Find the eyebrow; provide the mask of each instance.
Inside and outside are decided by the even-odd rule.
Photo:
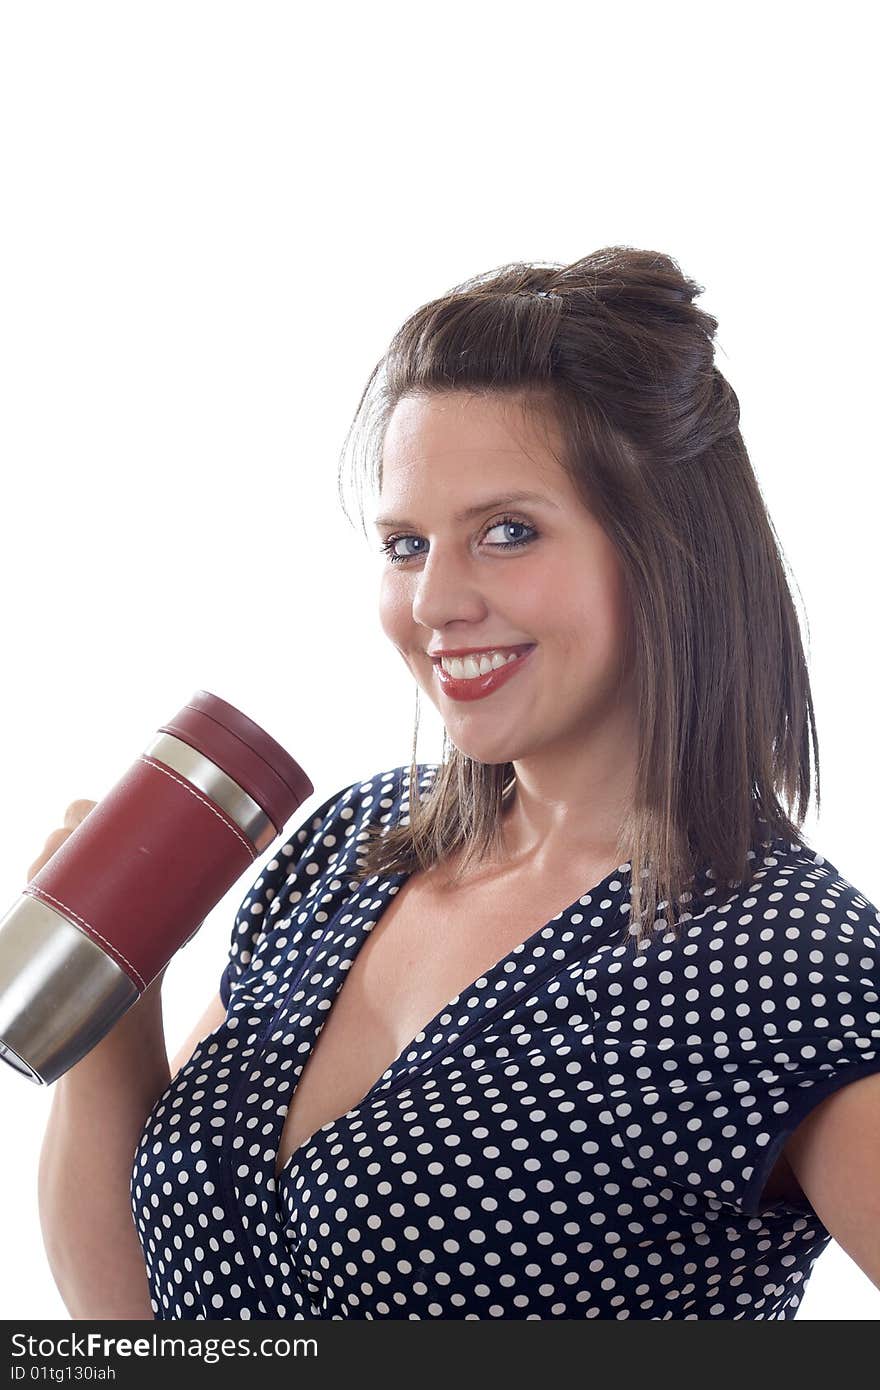
[[[499,497],[484,500],[464,509],[455,516],[454,520],[460,523],[474,518],[486,512],[523,502],[538,503],[558,510],[558,505],[550,499],[540,494],[527,491],[514,491]],[[376,517],[373,522],[374,526],[415,527],[414,523],[408,520],[389,517]]]

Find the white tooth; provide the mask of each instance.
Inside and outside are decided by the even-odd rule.
[[[496,651],[490,654],[481,655],[479,659],[473,655],[463,658],[441,658],[441,664],[444,670],[455,679],[472,679],[496,669],[510,661],[516,660],[520,653],[515,652],[505,653],[501,651]]]

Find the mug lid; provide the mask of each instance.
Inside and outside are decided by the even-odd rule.
[[[229,775],[237,779],[262,807],[279,829],[298,806],[314,793],[314,785],[299,763],[259,725],[230,703],[208,691],[198,689],[172,720],[161,726],[161,730],[203,743],[206,739],[213,748],[203,747],[202,751],[219,758]],[[251,760],[255,757],[260,761],[255,766]],[[213,726],[216,738],[209,733]]]

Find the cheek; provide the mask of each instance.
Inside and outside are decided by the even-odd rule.
[[[504,584],[488,598],[489,606],[505,616],[512,628],[516,628],[538,641],[542,640],[541,636],[564,621],[564,611],[567,604],[566,595],[571,592],[571,574],[562,567],[549,566],[545,563],[537,563],[526,570],[525,566],[505,577]]]
[[[381,578],[379,593],[379,615],[382,628],[388,638],[393,641],[401,642],[412,627],[411,607],[401,585],[395,582],[396,576],[386,573]]]
[[[565,652],[578,660],[578,664],[587,663],[592,671],[615,668],[625,655],[627,607],[620,577],[613,571],[598,571],[594,568],[581,575],[579,582],[573,582],[570,572],[566,582],[555,586],[553,603],[562,645]]]

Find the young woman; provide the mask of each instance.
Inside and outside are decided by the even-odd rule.
[[[241,903],[219,992],[170,1071],[155,997],[102,1057],[101,1101],[138,1052],[153,1061],[118,1152],[133,1156],[127,1233],[116,1173],[115,1210],[91,1228],[92,1271],[113,1238],[128,1251],[110,1290],[75,1269],[71,1238],[55,1260],[82,1315],[181,1318],[794,1318],[813,1264],[833,1234],[880,1287],[878,910],[799,836],[818,750],[805,656],[778,546],[738,426],[738,399],[713,362],[714,319],[692,303],[701,290],[665,255],[612,246],[565,267],[505,266],[421,307],[402,327],[370,378],[354,424],[366,419],[367,471],[380,499],[373,525],[385,558],[379,599],[383,630],[445,722],[443,762],[404,764],[334,791],[267,864]],[[88,1119],[86,1060],[61,1081],[81,1088],[54,1140],[72,1146]],[[47,1210],[62,1210],[60,1179],[45,1177]]]

